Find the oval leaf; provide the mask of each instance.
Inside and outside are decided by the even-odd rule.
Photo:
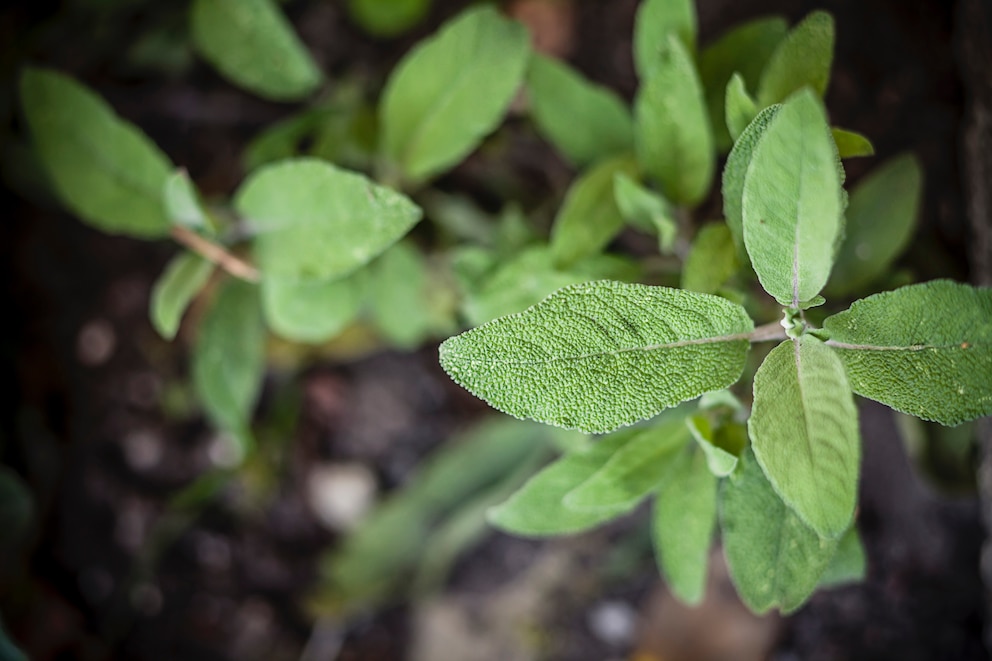
[[[413,27],[426,17],[431,5],[431,0],[348,0],[348,9],[351,19],[361,26],[367,33],[380,37],[391,37],[399,35]]]
[[[600,281],[563,288],[535,306],[517,315],[499,318],[444,342],[440,348],[441,364],[454,380],[495,407],[512,415],[590,432],[605,432],[653,416],[664,409],[735,382],[742,374],[752,323],[743,308],[718,297],[659,287]]]
[[[150,308],[150,317],[153,325],[163,338],[170,340],[174,338],[179,328],[182,317],[188,305],[210,278],[214,265],[200,256],[190,252],[183,252],[171,261],[156,282],[151,293]]]
[[[355,319],[361,307],[364,292],[365,272],[357,272],[343,279],[295,282],[271,278],[263,279],[261,283],[263,310],[269,327],[278,335],[290,341],[316,344],[333,338]]]
[[[635,20],[633,52],[635,67],[642,80],[648,79],[661,59],[662,51],[670,35],[675,35],[690,52],[695,52],[697,33],[697,19],[693,0],[645,0],[640,4]]]
[[[793,29],[780,44],[766,65],[759,84],[757,96],[759,107],[765,107],[782,101],[795,92],[805,87],[810,87],[822,98],[829,83],[832,64],[835,35],[834,20],[830,14],[822,11],[816,11],[811,13]]]

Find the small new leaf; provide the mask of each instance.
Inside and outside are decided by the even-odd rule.
[[[831,130],[840,158],[845,159],[851,158],[872,156],[875,152],[872,144],[866,136],[856,132],[834,127]]]
[[[795,92],[807,86],[812,88],[822,98],[829,83],[832,64],[835,35],[834,22],[831,15],[822,11],[815,11],[810,14],[793,29],[780,44],[766,65],[759,84],[757,97],[759,107],[765,107],[782,101]]]
[[[169,263],[153,287],[150,300],[150,317],[153,325],[162,337],[168,340],[173,339],[178,331],[181,319],[188,305],[207,282],[213,270],[213,264],[200,256],[190,252],[183,252]]]

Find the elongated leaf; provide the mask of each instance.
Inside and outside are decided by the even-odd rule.
[[[706,102],[716,145],[719,151],[727,152],[737,137],[728,132],[728,124],[724,111],[728,85],[735,71],[742,78],[741,86],[753,90],[757,89],[762,71],[771,56],[788,31],[787,23],[783,18],[775,16],[755,19],[732,29],[723,35],[718,40],[701,51],[699,59],[699,72],[705,90]]]
[[[423,341],[430,332],[433,324],[428,303],[429,283],[426,262],[416,247],[408,243],[400,242],[387,251],[372,265],[372,277],[369,300],[371,316],[377,328],[387,341],[400,348],[408,349],[413,348]]]
[[[422,181],[451,167],[475,148],[485,136],[497,127],[523,78],[529,54],[528,36],[523,27],[504,18],[492,7],[485,6],[467,10],[445,25],[438,34],[417,46],[394,70],[385,88],[380,108],[380,119],[383,132],[382,152],[408,179]]]
[[[804,91],[790,98],[771,121],[755,149],[745,177],[742,202],[744,241],[753,266],[764,289],[783,305],[798,308],[815,297],[825,285],[831,270],[834,246],[842,229],[842,199],[836,152],[821,103],[810,91]]]
[[[711,223],[704,226],[699,232],[693,242],[685,263],[682,275],[682,288],[704,293],[715,293],[738,268],[736,249],[729,229],[725,223]]]
[[[658,236],[659,250],[663,253],[670,253],[679,232],[673,209],[664,198],[623,173],[618,173],[614,179],[614,198],[624,220],[643,230],[655,232]]]
[[[263,308],[266,321],[274,333],[290,341],[315,344],[326,341],[336,336],[356,318],[361,307],[365,290],[366,274],[363,270],[341,279],[323,280],[290,281],[273,278],[262,279],[261,288]]]
[[[765,477],[752,454],[748,452],[742,456],[742,467],[724,482],[721,492],[720,507],[723,545],[731,577],[743,601],[754,612],[763,613],[775,607],[787,614],[799,608],[813,592],[829,564],[838,542],[820,537],[783,503]]]
[[[849,525],[855,508],[860,457],[860,443],[856,410],[841,360],[816,337],[805,335],[798,339],[784,342],[772,350],[754,377],[754,403],[748,426],[755,455],[778,494],[811,527],[824,537],[837,538]]]
[[[213,270],[213,264],[192,252],[183,252],[170,262],[153,287],[150,302],[150,317],[153,325],[160,335],[167,340],[173,339],[177,332],[183,315],[188,305],[207,282]]]
[[[862,581],[866,573],[866,560],[865,551],[856,527],[852,526],[845,533],[839,541],[833,557],[825,572],[820,579],[818,588],[824,588]]]
[[[684,449],[691,439],[684,422],[686,411],[677,409],[662,415],[662,419],[642,429],[631,430],[631,438],[594,474],[566,495],[563,502],[567,508],[577,510],[611,510],[632,508],[650,493],[661,487],[673,471],[680,450]]]
[[[144,238],[155,238],[167,235],[171,227],[163,205],[162,190],[173,169],[167,157],[135,126],[119,118],[107,104],[87,88],[63,74],[44,69],[26,68],[20,80],[21,104],[40,160],[62,202],[79,217],[102,231]]]
[[[489,510],[488,517],[491,524],[507,532],[524,536],[540,537],[575,533],[586,530],[625,513],[631,509],[630,505],[592,510],[577,510],[566,507],[563,503],[566,495],[593,475],[620,449],[636,435],[635,430],[626,430],[605,437],[588,449],[567,454],[548,466],[532,478],[505,502]]]
[[[718,297],[666,288],[601,281],[566,287],[521,314],[499,318],[444,342],[440,348],[441,365],[456,382],[497,408],[512,415],[590,432],[605,432],[653,416],[664,409],[735,382],[741,374],[749,342],[743,337],[754,328],[742,307]]]
[[[832,133],[839,156],[843,159],[871,156],[875,153],[873,145],[866,136],[856,132],[834,127]]]
[[[202,206],[195,186],[184,169],[180,169],[168,178],[163,188],[163,202],[167,215],[172,223],[191,228],[203,228],[208,227],[207,215]]]
[[[834,40],[834,22],[831,15],[822,11],[816,11],[811,13],[792,30],[780,44],[769,60],[762,75],[757,96],[759,107],[765,107],[784,100],[793,93],[807,86],[812,88],[820,98],[824,95],[829,82],[833,58]]]
[[[660,61],[670,35],[675,35],[690,53],[695,51],[697,34],[697,21],[694,3],[690,0],[645,0],[640,4],[635,20],[633,52],[635,67],[642,81],[649,78]]]
[[[258,169],[241,186],[235,200],[236,208],[258,233],[253,247],[256,259],[266,277],[290,280],[328,280],[344,276],[370,261],[408,232],[421,218],[421,210],[406,197],[388,188],[374,184],[364,176],[343,170],[317,159],[291,159]]]
[[[563,62],[535,54],[531,60],[527,82],[533,117],[540,132],[574,165],[581,166],[608,157],[630,151],[633,146],[633,123],[629,109],[615,92],[590,82]]]
[[[954,425],[992,413],[992,288],[976,288],[946,280],[937,280],[875,295],[854,303],[848,310],[826,319],[823,325],[830,338],[829,343],[840,356],[855,392],[903,412],[946,425]]]
[[[743,448],[736,448],[726,447],[726,442],[731,434],[719,434],[718,430],[714,430],[712,425],[707,417],[703,415],[696,415],[686,420],[687,427],[703,452],[709,469],[716,477],[725,477],[731,474],[738,464],[738,457]],[[744,438],[742,445],[746,444],[746,438]]]
[[[606,161],[579,178],[571,186],[554,221],[551,232],[551,251],[555,265],[560,268],[567,268],[584,258],[598,253],[613,239],[623,226],[623,217],[618,209],[614,195],[614,177],[618,174],[631,175],[637,170],[632,158],[624,156]]]
[[[380,37],[392,37],[400,34],[412,28],[426,17],[431,5],[431,0],[348,0],[348,9],[350,17],[368,33]]]
[[[666,198],[679,205],[695,205],[708,193],[715,166],[713,139],[700,81],[690,54],[678,38],[671,34],[657,64],[642,86],[635,101],[635,142],[639,162],[647,173],[657,180]]]
[[[690,446],[681,452],[668,480],[660,489],[655,500],[652,524],[652,539],[659,567],[673,593],[684,602],[693,605],[700,603],[705,593],[709,552],[717,519],[717,478],[710,472],[705,455],[695,447]]]
[[[724,103],[726,123],[725,128],[731,138],[736,141],[758,113],[758,109],[756,103],[748,92],[740,75],[735,73],[727,84]]]
[[[273,0],[194,0],[190,15],[192,39],[197,49],[219,72],[236,85],[265,98],[278,101],[288,101],[302,99],[314,92],[321,82],[322,74],[291,26]]]
[[[740,254],[745,254],[744,249],[743,216],[742,203],[745,179],[754,151],[769,125],[781,109],[781,105],[773,105],[761,111],[739,137],[729,155],[723,172],[722,187],[724,215],[729,229]]]
[[[863,289],[885,273],[910,242],[915,226],[922,195],[922,169],[914,155],[904,154],[886,162],[859,183],[852,193],[846,213],[845,237],[838,252],[835,265],[826,291],[834,297],[853,293]]]

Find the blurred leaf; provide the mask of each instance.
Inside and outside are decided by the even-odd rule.
[[[255,239],[254,254],[265,277],[293,280],[328,280],[344,276],[371,261],[408,232],[421,218],[421,210],[405,196],[389,188],[375,184],[364,176],[341,169],[317,159],[292,159],[271,164],[253,173],[239,188],[235,201],[236,209],[258,233]]]
[[[166,212],[171,222],[178,225],[196,229],[204,228],[210,226],[207,216],[201,204],[197,190],[184,169],[179,169],[167,179],[163,188],[163,199]]]
[[[603,158],[630,151],[633,146],[633,124],[629,109],[615,92],[586,80],[581,74],[558,60],[537,54],[532,57],[527,84],[531,103],[531,111],[539,130],[573,165],[582,166]]]
[[[394,69],[383,92],[380,110],[383,155],[407,179],[420,182],[446,170],[461,160],[498,126],[523,78],[530,50],[527,32],[522,26],[504,18],[493,7],[483,6],[467,10],[444,25],[436,35],[415,47]]]
[[[26,68],[22,76],[20,88],[23,110],[33,138],[36,151],[62,201],[73,213],[102,231],[129,235],[141,238],[166,237],[171,227],[163,206],[162,190],[173,169],[167,157],[135,126],[119,118],[105,102],[88,89],[63,74],[44,69]]]
[[[414,349],[431,334],[434,323],[428,303],[429,283],[426,260],[412,243],[400,242],[388,250],[371,265],[371,284],[369,294],[369,301],[372,318],[378,330],[389,343],[401,349]]]
[[[623,219],[642,229],[655,232],[658,238],[660,252],[664,254],[670,253],[678,233],[678,228],[671,205],[660,195],[642,185],[622,172],[617,172],[614,178],[614,198]]]
[[[724,129],[729,132],[729,137],[736,141],[757,114],[758,110],[756,103],[747,90],[743,79],[740,75],[734,73],[727,85],[725,99],[725,115],[726,121]]]
[[[725,223],[711,223],[702,227],[695,237],[685,262],[682,274],[682,288],[703,293],[716,293],[720,288],[738,269],[736,249],[729,229]]]
[[[788,96],[808,85],[821,97],[825,94],[830,78],[835,38],[833,17],[825,11],[814,11],[795,26],[778,46],[765,67],[758,86],[757,100],[760,108],[784,101]]]
[[[456,238],[481,246],[492,247],[495,243],[495,229],[491,215],[481,209],[471,197],[461,194],[449,194],[436,189],[431,189],[418,196],[418,201],[423,204],[428,218],[437,226]]]
[[[644,0],[639,6],[635,20],[633,52],[635,68],[642,81],[651,77],[662,56],[662,52],[670,36],[675,35],[690,53],[696,50],[697,28],[697,21],[695,8],[693,0]]]
[[[856,527],[852,525],[838,542],[837,548],[826,570],[819,580],[818,588],[828,588],[864,580],[866,572],[866,562],[865,551]]]
[[[498,219],[493,238],[496,250],[501,255],[508,256],[515,255],[525,247],[536,242],[538,238],[526,215],[516,203],[510,202],[503,209]]]
[[[153,286],[150,302],[150,319],[157,332],[165,339],[172,340],[178,331],[182,317],[189,304],[207,282],[214,269],[214,264],[192,252],[184,251],[172,259]]]
[[[843,159],[872,156],[875,152],[873,146],[867,137],[859,133],[838,128],[832,128],[832,134],[838,151],[839,157]]]
[[[277,5],[271,0],[194,0],[190,16],[192,37],[197,50],[222,74],[233,83],[264,98],[277,101],[290,101],[303,99],[313,93],[321,83],[322,75],[316,64]]]
[[[269,126],[250,141],[244,151],[245,169],[250,172],[270,163],[298,156],[302,153],[301,144],[305,139],[313,136],[321,124],[342,111],[327,107],[319,107],[292,116]]]
[[[357,317],[365,295],[367,274],[363,269],[341,279],[322,280],[290,281],[264,277],[261,283],[262,304],[266,320],[273,332],[287,340],[317,345],[336,336]]]
[[[370,34],[379,37],[392,37],[402,34],[422,21],[430,10],[431,0],[348,0],[349,17]]]

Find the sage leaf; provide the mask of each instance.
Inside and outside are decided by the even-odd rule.
[[[322,79],[321,72],[274,0],[195,0],[190,10],[191,32],[194,45],[203,57],[232,83],[264,98],[276,101],[291,101],[305,98],[315,91]]]
[[[744,241],[753,266],[764,289],[782,305],[798,308],[819,294],[829,277],[833,259],[833,250],[842,230],[842,199],[836,152],[821,102],[807,89],[790,98],[771,121],[755,149],[746,173],[742,201]]]
[[[723,545],[732,581],[745,604],[754,612],[760,614],[776,607],[785,615],[798,609],[813,592],[829,564],[839,541],[820,537],[797,516],[778,496],[766,478],[751,452],[746,452],[741,459],[741,468],[724,481],[720,497],[720,513]]]
[[[871,296],[854,303],[848,310],[827,318],[824,323],[831,347],[840,355],[854,392],[906,413],[946,425],[957,425],[992,413],[992,289],[974,287],[946,280],[935,280]]]
[[[661,486],[655,499],[652,521],[652,540],[659,567],[673,593],[686,604],[696,605],[701,602],[705,593],[709,553],[717,518],[717,494],[718,480],[710,471],[704,454],[692,446],[687,446],[679,455],[667,481]]]
[[[832,64],[835,36],[834,19],[828,12],[814,11],[796,26],[781,42],[765,66],[758,88],[757,97],[759,108],[783,101],[795,92],[809,86],[822,98],[829,83]]]
[[[715,296],[652,286],[600,281],[566,287],[520,314],[499,318],[445,341],[440,348],[441,364],[455,381],[496,408],[515,416],[588,432],[606,432],[652,416],[679,403],[734,383],[741,375],[749,343],[746,337],[754,325],[742,307]]]
[[[358,271],[348,276],[340,279],[294,281],[275,278],[264,278],[261,283],[262,304],[266,321],[274,333],[285,339],[295,342],[317,344],[331,339],[339,334],[358,316],[365,292],[366,272]]]
[[[167,215],[172,223],[194,229],[209,228],[209,221],[201,203],[195,186],[184,169],[179,169],[167,179],[163,188],[163,202]]]
[[[235,198],[235,207],[257,233],[254,244],[254,255],[265,277],[289,280],[328,280],[344,276],[372,260],[404,235],[420,220],[421,210],[405,196],[387,187],[376,185],[364,176],[341,169],[318,159],[302,158],[282,161],[260,168],[242,184]]]
[[[567,192],[552,226],[550,242],[552,257],[556,266],[560,268],[567,268],[584,258],[599,253],[621,230],[624,222],[614,196],[614,177],[618,174],[633,175],[636,171],[636,166],[631,157],[623,156],[603,162],[575,180]]]
[[[412,28],[425,18],[431,7],[431,0],[349,0],[347,5],[350,18],[369,34],[379,37],[395,37]]]
[[[678,228],[673,208],[663,197],[621,172],[616,174],[614,180],[614,197],[623,219],[641,229],[654,232],[658,235],[659,249],[664,255],[670,253],[678,234]]]
[[[778,494],[807,524],[823,537],[836,538],[850,525],[856,503],[860,456],[858,416],[842,362],[835,353],[820,340],[808,334],[779,344],[765,359],[754,378],[754,402],[748,427],[755,456]]]
[[[371,265],[371,281],[369,291],[369,302],[371,317],[377,329],[391,345],[404,349],[412,349],[421,343],[430,333],[434,324],[428,299],[430,285],[427,263],[415,246],[401,241],[388,250]]]
[[[657,180],[665,197],[678,205],[694,205],[703,199],[708,192],[715,166],[713,139],[700,81],[690,53],[677,37],[669,35],[666,46],[659,56],[658,63],[643,83],[635,100],[635,143],[639,162],[646,173]]]
[[[531,59],[527,83],[532,115],[541,134],[574,165],[583,166],[601,159],[630,151],[633,146],[633,123],[629,109],[615,92],[586,80],[581,74],[558,60],[535,54]]]
[[[178,331],[183,314],[190,303],[208,281],[214,267],[212,263],[192,252],[184,251],[170,261],[152,289],[150,300],[150,319],[157,332],[165,339],[172,340]]]
[[[740,254],[746,255],[744,244],[742,201],[746,174],[755,149],[770,124],[781,108],[781,105],[773,105],[761,111],[740,135],[729,155],[723,172],[722,185],[723,204],[725,220]]]
[[[76,215],[101,231],[147,239],[168,236],[171,226],[163,205],[162,189],[173,170],[168,158],[134,125],[119,118],[105,102],[90,90],[66,75],[46,69],[25,68],[20,80],[21,103],[37,155],[62,203]]]
[[[743,131],[751,122],[757,114],[758,110],[756,103],[747,90],[742,77],[735,73],[727,84],[724,103],[726,123],[725,128],[733,140],[737,140]]]
[[[860,291],[887,272],[895,260],[907,247],[913,235],[921,203],[923,172],[918,160],[912,154],[903,154],[886,162],[858,183],[852,192],[846,214],[845,237],[838,251],[833,271],[825,291],[832,296],[844,296]]]
[[[725,223],[711,223],[702,227],[695,238],[686,259],[682,274],[682,288],[703,293],[716,293],[722,286],[738,269],[736,249],[729,229]]]
[[[705,415],[694,415],[686,420],[687,428],[703,452],[708,467],[714,476],[725,477],[731,474],[738,464],[738,457],[746,443],[746,437],[742,439],[741,447],[731,448],[727,442],[734,432],[721,434],[716,430]],[[725,427],[731,428],[737,423],[728,423]]]
[[[856,527],[852,525],[840,539],[830,563],[819,581],[818,588],[825,588],[834,587],[863,580],[866,572],[866,562],[865,551]]]
[[[395,68],[384,89],[380,110],[383,156],[407,178],[415,182],[423,181],[451,167],[474,149],[500,122],[524,76],[529,53],[529,38],[523,26],[504,18],[492,7],[484,6],[467,10],[445,25],[438,34],[415,47]]]
[[[834,127],[832,133],[840,158],[845,159],[851,158],[872,156],[875,152],[872,144],[866,136],[856,132]]]
[[[675,35],[690,53],[695,51],[697,35],[697,20],[694,2],[690,0],[644,0],[640,5],[636,14],[633,41],[633,52],[635,68],[642,81],[650,77],[662,57],[662,51],[670,35]]]

